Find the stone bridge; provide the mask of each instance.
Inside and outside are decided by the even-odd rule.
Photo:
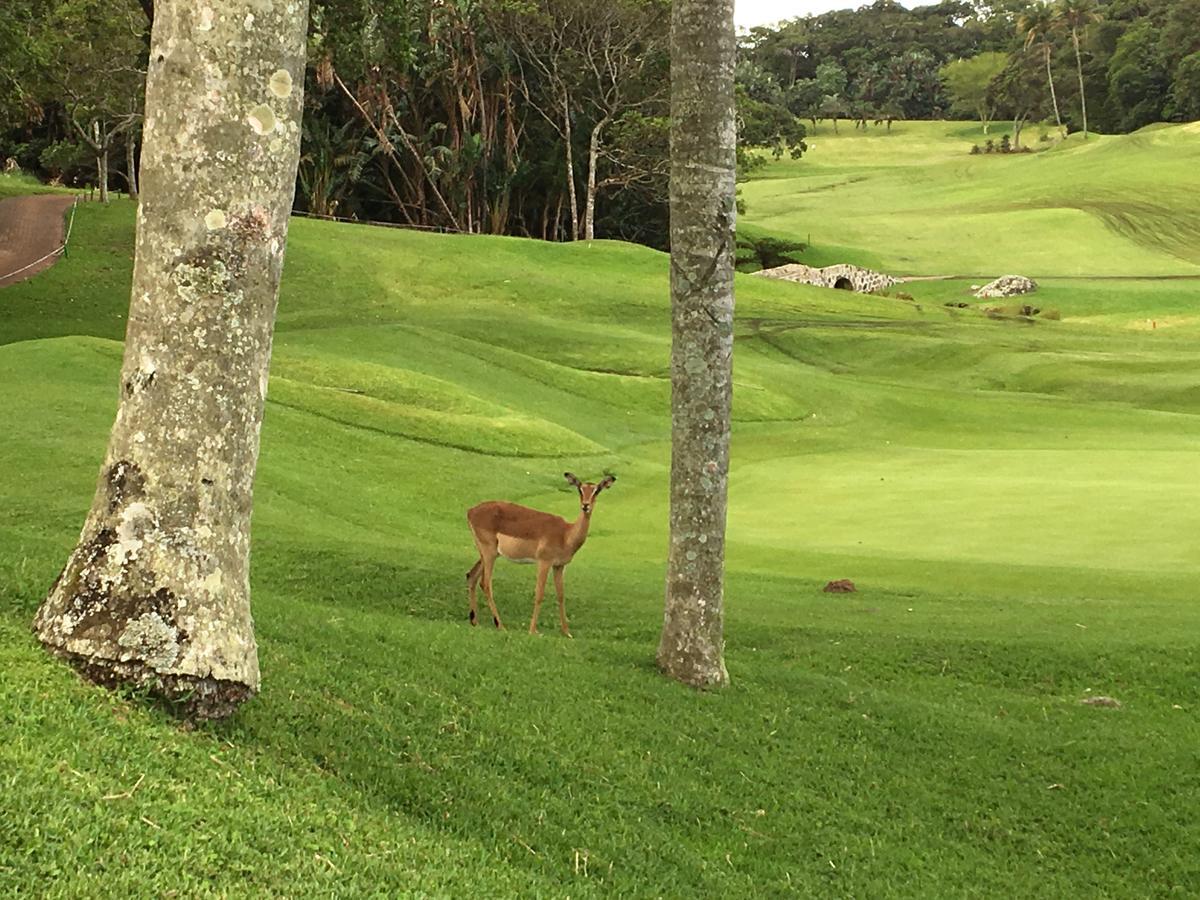
[[[830,288],[848,290],[861,293],[869,293],[885,289],[899,283],[899,279],[888,275],[848,264],[841,264],[820,268],[794,263],[753,273],[761,276]]]

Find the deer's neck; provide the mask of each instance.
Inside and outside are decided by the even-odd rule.
[[[579,516],[570,526],[567,533],[566,542],[572,554],[580,548],[586,540],[590,523],[590,516],[581,512]]]

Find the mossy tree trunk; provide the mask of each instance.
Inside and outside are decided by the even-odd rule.
[[[736,128],[734,104],[735,35],[732,0],[674,0],[671,39],[671,149],[670,210],[672,321],[672,460],[670,494],[670,539],[664,622],[657,658],[660,668],[671,677],[697,687],[721,686],[729,681],[723,658],[723,580],[732,383]]]
[[[44,645],[97,683],[131,683],[186,704],[189,714],[224,716],[258,689],[259,673],[249,602],[249,524],[275,311],[298,158],[307,10],[307,0],[162,0],[156,3],[148,74],[133,289],[120,386],[120,403],[94,499],[77,547],[36,616],[35,631]]]

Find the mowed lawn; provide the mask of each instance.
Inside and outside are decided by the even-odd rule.
[[[230,722],[186,730],[155,708],[87,686],[35,646],[28,623],[78,535],[114,411],[132,251],[132,207],[80,207],[71,255],[46,274],[0,293],[0,728],[0,895],[181,895],[756,896],[1188,896],[1200,890],[1200,689],[1197,685],[1200,336],[1189,323],[1187,282],[1045,286],[1064,321],[996,320],[941,304],[964,295],[964,282],[918,282],[913,303],[739,277],[727,594],[728,691],[702,695],[663,680],[652,665],[662,611],[669,425],[669,312],[664,255],[612,242],[559,246],[510,239],[441,236],[294,221],[289,249],[256,497],[253,584],[264,691]],[[571,515],[577,503],[560,474],[611,471],[619,481],[600,499],[590,540],[565,576],[574,640],[525,635],[534,587],[530,568],[498,567],[497,600],[510,632],[467,626],[464,575],[474,559],[463,511],[478,500],[505,497]],[[859,238],[832,219],[806,224],[826,245]],[[931,165],[958,165],[958,137],[926,146]],[[821,593],[836,578],[853,578],[857,594]],[[1080,704],[1096,694],[1120,699],[1120,709]],[[945,226],[913,215],[914,234]]]
[[[1200,192],[1200,125],[1153,126],[1128,136],[1074,135],[1060,143],[1039,141],[1040,128],[1026,128],[1022,142],[1039,150],[1031,154],[969,154],[971,146],[987,140],[977,124],[954,122],[905,122],[860,132],[846,125],[837,136],[825,122],[809,137],[810,151],[800,160],[773,161],[742,187],[748,223],[805,240],[810,236],[818,255],[880,267],[894,274],[994,276],[1014,271],[1034,277],[1200,275],[1200,212],[1192,199]],[[1002,124],[989,136],[998,142],[1005,129]]]

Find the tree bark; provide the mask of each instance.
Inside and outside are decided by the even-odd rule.
[[[599,151],[601,135],[609,120],[605,116],[592,129],[589,141],[589,152],[587,184],[585,202],[584,227],[585,240],[590,241],[594,239],[594,228],[595,208],[597,189],[597,172]]]
[[[126,153],[126,165],[127,181],[130,198],[137,202],[139,193],[136,169],[135,135],[132,131],[126,135],[125,145]]]
[[[100,195],[100,202],[106,204],[109,202],[108,188],[108,148],[107,144],[103,144],[96,152],[97,176]]]
[[[565,92],[563,98],[564,134],[564,139],[566,174],[569,197],[571,225],[571,239],[576,242],[579,238],[579,219],[576,186],[574,176],[573,151],[573,136],[569,104]]]
[[[1088,140],[1088,128],[1086,99],[1082,69],[1080,47],[1077,28],[1072,28],[1072,36],[1077,66],[1077,71],[1080,94],[1084,140]]]
[[[723,580],[732,383],[736,131],[733,82],[736,40],[733,19],[733,0],[674,0],[672,21],[670,210],[672,322],[672,457],[670,495],[670,540],[663,631],[656,659],[663,673],[694,687],[715,687],[729,682],[723,659]]]
[[[275,311],[298,158],[307,10],[306,0],[209,0],[205,5],[159,0],[154,21],[146,96],[142,177],[131,307],[121,377],[120,404],[91,509],[76,548],[38,613],[33,627],[42,643],[98,684],[134,684],[180,704],[188,714],[206,718],[227,715],[259,688],[259,672],[249,604],[249,523]]]

